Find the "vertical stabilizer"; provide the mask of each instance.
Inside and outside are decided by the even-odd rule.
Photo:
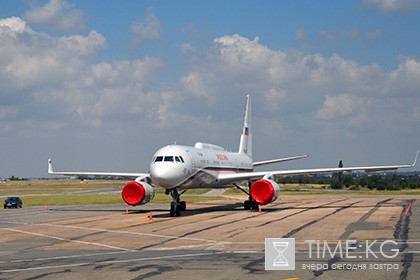
[[[246,107],[243,126],[242,134],[240,140],[239,151],[237,152],[242,153],[244,153],[252,157],[252,142],[251,125],[250,120],[251,122],[251,104],[250,97],[251,96],[247,95],[246,100]]]

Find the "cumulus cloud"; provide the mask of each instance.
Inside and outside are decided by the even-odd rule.
[[[407,57],[400,60],[398,68],[390,73],[390,86],[389,90],[391,90],[397,95],[405,97],[408,96],[417,96],[420,85],[420,62],[412,58]]]
[[[98,50],[104,47],[106,43],[105,37],[95,31],[91,31],[87,36],[76,35],[57,37],[53,37],[43,33],[34,32],[22,19],[14,18],[0,20],[0,34],[2,41],[0,56],[0,81],[2,82],[4,90],[15,91],[27,89],[34,87],[56,83],[60,80],[66,80],[72,77],[79,75],[78,68],[84,64],[84,60],[94,56]]]
[[[333,96],[329,95],[325,96],[325,100],[322,107],[315,116],[319,119],[324,120],[329,120],[342,117],[351,117],[349,124],[355,124],[355,120],[359,120],[358,124],[365,119],[366,113],[365,113],[369,108],[371,101],[365,98],[355,95],[343,93]]]
[[[1,27],[3,33],[6,33],[11,36],[16,36],[14,35],[21,33],[26,32],[30,33],[33,30],[28,26],[26,22],[18,17],[9,17],[11,18],[0,19],[0,29]]]
[[[63,0],[51,0],[43,6],[39,7],[35,7],[31,10],[26,12],[23,18],[32,25],[45,27],[47,28],[65,31],[79,31],[84,29],[84,15],[82,11],[74,9],[69,3]]]
[[[401,103],[411,108],[410,101],[402,99],[396,102],[395,98],[408,94],[412,97],[415,89],[419,87],[419,61],[412,58],[402,59],[398,68],[390,72],[384,72],[377,64],[361,65],[354,61],[345,59],[336,54],[329,57],[305,52],[274,50],[260,43],[259,38],[249,39],[238,34],[216,38],[204,59],[189,67],[190,72],[182,77],[182,92],[191,92],[201,96],[205,99],[212,99],[215,104],[234,104],[239,96],[232,93],[250,93],[255,96],[254,101],[259,103],[260,108],[268,109],[264,112],[271,118],[275,112],[281,112],[276,116],[282,119],[286,118],[289,123],[282,124],[286,131],[306,129],[309,124],[321,130],[323,125],[330,127],[333,122],[342,128],[352,130],[358,127],[366,128],[380,122],[384,127],[401,121],[414,123],[416,114],[411,110],[406,110],[394,115],[384,114],[394,104],[400,110]],[[203,113],[202,109],[197,113]]]
[[[46,118],[55,120],[54,128],[61,128],[68,124],[78,124],[95,127],[102,127],[104,119],[123,119],[132,114],[145,114],[150,111],[153,106],[157,107],[157,96],[148,95],[145,88],[151,78],[150,74],[162,65],[161,61],[156,58],[146,58],[139,60],[90,63],[97,53],[106,46],[106,39],[96,31],[92,30],[86,36],[76,35],[55,37],[47,34],[33,31],[22,19],[16,18],[0,19],[0,39],[2,43],[0,47],[0,82],[2,86],[0,97],[2,104],[0,117],[5,121],[0,122],[0,126],[18,129],[22,122],[35,122],[42,126],[42,122]],[[56,125],[59,121],[63,125]],[[6,113],[9,117],[6,121]]]
[[[131,26],[131,30],[138,40],[149,39],[153,39],[155,40],[160,38],[160,36],[161,28],[159,19],[156,16],[153,11],[150,7],[147,11],[146,17],[143,19],[134,21]]]
[[[367,0],[366,3],[370,6],[376,7],[378,9],[383,12],[388,13],[403,12],[408,11],[419,10],[420,8],[420,2],[417,0]]]
[[[401,59],[397,68],[387,73],[375,64],[363,65],[335,54],[330,56],[293,50],[285,51],[271,48],[261,43],[259,37],[247,38],[238,34],[220,36],[204,47],[196,48],[190,43],[186,48],[194,53],[186,68],[175,81],[164,85],[154,83],[156,72],[165,64],[159,57],[146,57],[134,60],[94,61],[97,53],[106,47],[106,37],[94,30],[85,35],[55,36],[38,32],[20,18],[0,19],[0,72],[0,134],[8,133],[30,138],[40,134],[49,135],[55,131],[61,136],[66,129],[78,135],[83,132],[95,142],[103,136],[110,142],[120,137],[117,147],[125,147],[122,143],[132,142],[133,147],[141,146],[143,152],[152,151],[158,146],[176,141],[181,144],[189,144],[196,139],[216,143],[233,150],[237,148],[237,139],[241,129],[244,95],[251,94],[253,105],[253,128],[260,144],[267,145],[278,143],[294,145],[300,139],[296,134],[312,139],[327,132],[334,133],[337,127],[349,134],[356,134],[379,126],[394,133],[403,127],[407,129],[418,126],[420,119],[418,96],[416,91],[419,87],[420,63],[418,59],[407,57]],[[185,57],[192,53],[187,51]]]

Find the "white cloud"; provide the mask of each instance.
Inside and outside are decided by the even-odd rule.
[[[381,11],[387,13],[403,12],[408,11],[419,10],[420,8],[420,2],[417,0],[368,0],[366,1],[368,5],[373,6],[377,8]]]
[[[161,30],[160,23],[159,19],[156,16],[153,11],[150,7],[147,11],[146,17],[144,19],[135,21],[132,23],[131,28],[132,32],[133,32],[137,39],[141,40],[146,39],[153,39],[155,40],[160,38],[160,34]]]
[[[242,119],[244,94],[252,94],[255,149],[264,152],[264,146],[279,142],[284,147],[294,146],[300,141],[321,146],[325,133],[333,134],[337,128],[350,135],[379,128],[394,135],[401,130],[407,131],[419,125],[419,99],[416,91],[419,87],[420,61],[409,57],[401,59],[398,68],[386,73],[377,65],[361,65],[336,54],[329,57],[305,52],[277,50],[261,44],[258,37],[250,39],[238,34],[216,38],[209,46],[195,49],[189,44],[186,49],[194,49],[194,54],[188,62],[185,72],[180,73],[178,79],[168,84],[154,83],[155,71],[163,66],[164,62],[155,56],[132,60],[92,62],[99,51],[106,47],[105,37],[92,29],[88,35],[54,36],[35,31],[24,21],[18,18],[0,19],[0,85],[0,135],[13,135],[18,139],[39,137],[63,139],[57,146],[74,145],[75,151],[90,153],[93,146],[98,149],[94,157],[99,159],[110,150],[106,146],[112,144],[116,150],[134,158],[129,163],[138,162],[138,154],[133,154],[132,147],[139,147],[139,153],[151,153],[159,146],[176,141],[181,144],[191,144],[195,140],[214,142],[230,149],[236,149]],[[82,138],[78,145],[72,143]],[[141,161],[147,163],[142,154]],[[90,138],[91,144],[84,144]]]
[[[390,73],[390,79],[389,81],[390,85],[389,90],[391,90],[394,95],[401,96],[418,96],[420,87],[420,61],[408,57],[401,59],[398,68]]]
[[[2,43],[0,47],[0,81],[2,88],[0,95],[0,100],[6,100],[9,106],[1,109],[3,121],[0,126],[17,129],[22,128],[21,123],[30,120],[32,129],[37,124],[41,126],[45,115],[57,122],[98,127],[103,125],[104,119],[117,118],[127,118],[126,114],[138,114],[145,115],[158,105],[159,95],[148,95],[145,89],[151,78],[150,73],[162,65],[161,61],[156,58],[147,58],[139,60],[90,63],[90,59],[94,57],[98,51],[106,46],[106,39],[96,31],[90,31],[87,36],[77,35],[56,37],[33,31],[23,20],[16,18],[0,19],[0,39]],[[52,128],[62,128],[66,125],[56,125]],[[5,113],[11,116],[5,120]],[[35,114],[31,115],[32,110]]]
[[[87,36],[75,35],[69,36],[55,37],[42,33],[32,31],[22,19],[10,18],[1,20],[0,34],[2,41],[0,48],[0,81],[3,85],[3,90],[10,92],[38,87],[45,85],[60,85],[62,81],[70,80],[76,76],[80,75],[80,70],[85,64],[85,60],[95,56],[98,50],[106,46],[106,41],[104,37],[95,31],[91,31]]]
[[[14,36],[17,34],[25,32],[30,32],[32,31],[25,21],[17,17],[9,17],[11,18],[0,19],[0,26],[2,33],[7,32],[9,35]]]
[[[53,29],[67,31],[79,31],[84,29],[84,15],[81,11],[73,9],[72,5],[63,0],[50,0],[48,3],[41,7],[35,7],[31,10],[26,12],[24,18],[31,24],[48,28]]]
[[[360,96],[343,93],[333,96],[329,95],[325,96],[325,100],[323,106],[316,115],[316,117],[322,120],[330,120],[339,117],[345,117],[358,115],[359,116],[364,114],[363,112],[367,110],[371,102],[365,98],[361,98]]]
[[[200,95],[206,99],[212,99],[212,104],[234,104],[238,102],[237,93],[251,93],[261,109],[267,109],[267,117],[287,118],[288,131],[305,129],[312,123],[311,129],[330,129],[333,122],[341,129],[353,130],[357,127],[365,129],[380,122],[380,126],[390,127],[401,121],[414,120],[415,113],[411,109],[403,110],[401,104],[411,108],[413,101],[401,99],[394,115],[384,113],[397,102],[394,97],[408,94],[412,96],[419,87],[420,62],[412,58],[403,59],[397,69],[388,73],[383,71],[377,64],[361,65],[354,61],[346,59],[336,54],[328,57],[322,55],[295,51],[284,51],[271,49],[260,43],[258,37],[252,40],[235,34],[231,36],[223,36],[214,40],[214,46],[210,47],[208,53],[202,55],[202,59],[193,58],[195,63],[190,65],[189,74],[182,77],[181,92],[207,93]],[[201,109],[198,113],[206,114]],[[404,91],[397,94],[398,89]],[[279,114],[272,115],[275,111]]]
[[[198,74],[200,73],[190,73],[182,77],[181,81],[184,87],[184,90],[194,95],[197,95],[203,97],[207,97],[208,95],[208,91],[205,86],[203,82],[202,77]]]

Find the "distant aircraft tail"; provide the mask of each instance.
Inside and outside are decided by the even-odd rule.
[[[48,173],[50,174],[54,174],[54,172],[52,166],[52,161],[50,158],[48,161]]]
[[[252,157],[252,142],[251,125],[250,120],[251,122],[251,110],[250,97],[251,96],[247,95],[246,100],[246,107],[244,119],[242,135],[241,134],[239,149],[238,153],[244,153],[251,157]]]

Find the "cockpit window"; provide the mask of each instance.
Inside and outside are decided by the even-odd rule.
[[[155,162],[159,162],[163,161],[163,156],[157,156],[155,160]]]
[[[174,161],[174,157],[172,156],[165,156],[164,159],[165,162],[173,162]]]
[[[153,162],[172,162],[185,163],[183,158],[181,157],[183,156],[156,156]]]

